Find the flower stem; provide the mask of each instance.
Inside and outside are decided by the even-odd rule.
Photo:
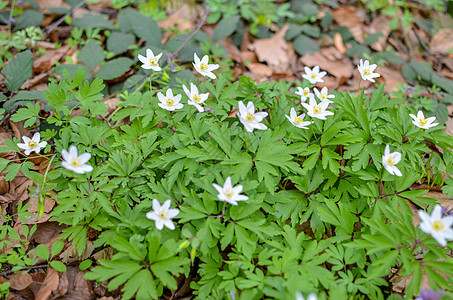
[[[150,101],[151,105],[151,109],[153,109],[153,101],[152,86],[152,78],[153,70],[150,70],[150,79],[149,77],[150,82],[149,85],[150,91],[151,103]]]
[[[192,116],[191,109],[192,111],[192,105],[190,105],[189,111],[189,115],[190,119],[192,122],[192,124],[195,130],[196,135],[198,140],[200,140],[200,137],[199,137],[197,129],[193,119]]]
[[[358,96],[360,93],[360,87],[362,79],[362,77],[360,77],[358,87]]]
[[[243,135],[245,144],[246,150],[248,153],[248,148],[245,132],[245,128],[243,131]]]
[[[315,138],[318,143],[319,141],[316,136],[313,128],[314,120],[312,117],[312,123],[310,125],[313,135]]]
[[[416,138],[422,130],[421,127],[414,137],[414,138],[411,139],[413,140],[417,139]],[[410,142],[409,138],[408,141],[409,142]]]
[[[200,86],[200,74],[198,74],[197,81],[197,87],[199,92],[201,93]]]
[[[225,216],[226,202],[224,202],[223,209],[222,208],[222,213],[221,217],[223,218]]]
[[[285,146],[288,145],[289,141],[290,141],[292,136],[294,132],[296,127],[294,126],[293,125],[293,129],[285,145]]]

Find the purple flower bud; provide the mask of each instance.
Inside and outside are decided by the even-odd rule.
[[[445,292],[441,291],[435,291],[422,288],[417,298],[419,300],[438,300],[446,294]]]
[[[6,24],[15,23],[16,21],[16,19],[14,18],[10,18],[12,19],[5,20],[4,23]]]

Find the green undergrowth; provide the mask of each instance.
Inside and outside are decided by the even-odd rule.
[[[430,177],[430,183],[451,191],[450,178],[445,186],[443,178],[451,175],[453,138],[444,133],[442,125],[425,131],[413,125],[409,116],[414,110],[403,98],[388,98],[382,85],[370,95],[337,92],[331,110],[335,114],[324,120],[315,119],[311,129],[295,128],[285,117],[293,106],[300,112],[302,107],[289,83],[282,81],[256,84],[248,76],[231,83],[220,73],[215,81],[201,81],[199,90],[210,93],[203,113],[194,113],[190,104],[172,113],[157,106],[156,87],[122,93],[117,111],[107,116],[101,94],[102,80],[84,81],[85,72],[81,67],[73,77],[67,71],[58,83],[52,83],[44,94],[53,116],[44,118],[38,104],[19,109],[12,117],[15,121],[23,120],[31,128],[48,126],[54,129],[41,130],[41,137],[49,143],[46,149],[55,166],[44,175],[28,169],[32,164],[26,161],[21,165],[23,173],[38,184],[37,192],[42,203],[49,190],[55,191],[57,205],[52,212],[52,220],[67,226],[59,237],[75,244],[80,255],[86,249],[88,230],[96,233],[90,235],[96,251],[111,246],[115,254],[109,259],[96,261],[84,278],[108,282],[108,290],[121,289],[124,298],[153,299],[176,292],[181,286],[181,278],[190,281],[191,293],[200,299],[254,299],[294,299],[296,292],[319,294],[319,299],[367,299],[402,298],[391,292],[390,277],[410,276],[404,292],[410,299],[419,293],[422,277],[427,277],[432,289],[451,290],[453,274],[452,259],[446,255],[452,248],[452,242],[444,248],[414,225],[410,202],[423,208],[435,204],[435,199],[423,197],[427,189],[409,190],[414,183],[423,183]],[[159,231],[144,215],[152,209],[152,199],[168,200],[181,211],[174,221],[177,229]],[[270,113],[264,122],[269,129],[248,132],[232,113],[239,101],[253,102],[257,110]],[[89,162],[95,169],[90,173],[77,174],[60,166],[60,153],[71,145],[77,146],[79,153],[88,152],[93,156]],[[213,183],[222,184],[229,175],[234,185],[241,184],[248,199],[235,206],[219,201]],[[386,144],[403,155],[398,167],[404,175],[399,178],[387,172],[381,163]],[[14,142],[1,151],[19,151]],[[173,89],[174,94],[184,94],[180,85]],[[1,255],[4,262],[13,257],[10,253]],[[81,115],[70,117],[75,109],[81,110]],[[443,151],[432,151],[433,144]],[[84,269],[91,264],[84,261]],[[17,265],[33,264],[29,261]]]

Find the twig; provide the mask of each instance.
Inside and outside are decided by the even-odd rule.
[[[27,266],[20,268],[22,269],[16,270],[17,271],[27,270],[36,269],[47,268],[48,266],[48,264],[44,264],[40,265],[32,266]],[[10,270],[8,271],[7,271],[0,273],[0,276],[7,276],[16,272],[11,270]]]
[[[197,27],[191,34],[189,37],[187,37],[181,45],[175,52],[167,54],[167,62],[171,63],[170,62],[170,56],[173,60],[175,57],[190,40],[199,32],[206,21],[207,17],[208,16],[210,12],[209,5],[209,1],[206,1],[206,7],[201,20],[200,21]],[[126,88],[129,89],[140,83],[143,80],[148,77],[149,77],[151,71],[145,74],[133,84],[132,84]]]
[[[44,38],[45,37],[46,37],[57,27],[64,21],[67,16],[71,15],[85,4],[85,0],[82,0],[73,7],[70,9],[71,10],[55,22],[46,27],[45,34]]]

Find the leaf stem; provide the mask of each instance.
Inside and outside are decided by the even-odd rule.
[[[293,134],[295,130],[296,126],[293,126],[293,129],[285,145],[285,146],[288,145],[289,141],[290,141]]]
[[[193,126],[198,140],[200,140],[200,139],[196,126],[192,117],[192,112],[191,114],[192,106],[193,105],[190,105],[189,112],[189,116]]]
[[[245,133],[245,129],[244,127],[243,134],[245,145],[247,153],[248,151],[248,147]]]
[[[151,103],[150,101],[151,105],[151,109],[153,109],[153,100],[152,85],[152,78],[153,70],[150,71],[150,75],[149,79],[150,81],[149,85],[150,91]]]
[[[310,125],[313,135],[318,143],[319,143],[319,141],[315,134],[313,127],[314,122],[314,118],[312,116],[311,120],[312,118],[312,123]]]

